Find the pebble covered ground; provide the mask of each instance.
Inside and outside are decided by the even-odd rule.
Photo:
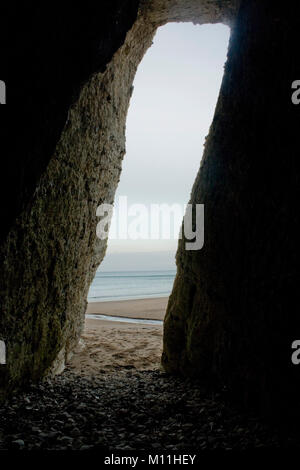
[[[224,393],[216,394],[201,391],[199,384],[186,379],[169,376],[159,370],[147,371],[124,370],[107,375],[88,378],[80,377],[68,369],[61,375],[30,387],[20,394],[12,396],[0,410],[0,450],[20,449],[29,450],[95,450],[99,449],[111,451],[169,451],[213,449],[251,449],[259,447],[272,447],[289,446],[297,444],[296,440],[286,438],[282,441],[278,432],[270,429],[253,417],[242,414],[226,402]]]

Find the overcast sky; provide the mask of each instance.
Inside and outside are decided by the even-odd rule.
[[[184,204],[188,202],[192,186],[202,158],[204,140],[212,120],[224,70],[229,38],[229,28],[221,24],[196,26],[191,23],[170,23],[158,29],[153,45],[147,52],[137,71],[127,120],[126,143],[127,152],[124,159],[121,179],[116,197],[116,210],[119,196],[127,196],[129,204],[136,203],[149,205],[155,203]],[[143,252],[152,252],[153,256],[145,255],[145,269],[154,269],[162,260],[166,268],[174,266],[174,257],[177,241],[109,240],[107,256],[101,266],[101,270],[135,269],[143,263]],[[119,258],[119,265],[117,253],[124,253]],[[141,252],[134,256],[133,252]],[[127,266],[130,259],[131,266]],[[131,256],[125,254],[129,252]]]

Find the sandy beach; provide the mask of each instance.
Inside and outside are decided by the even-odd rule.
[[[147,370],[159,368],[162,349],[162,335],[163,329],[162,325],[149,325],[85,318],[85,329],[79,345],[68,366],[74,372],[83,376],[95,376],[99,374],[106,374],[128,369]],[[160,298],[88,303],[87,314],[94,314],[153,320],[163,320],[165,314],[168,298]]]

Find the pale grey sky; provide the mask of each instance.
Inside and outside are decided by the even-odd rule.
[[[229,28],[221,24],[196,26],[191,23],[171,23],[158,29],[153,45],[147,52],[137,71],[127,120],[126,145],[127,152],[124,159],[121,179],[116,197],[116,208],[119,196],[127,196],[129,204],[136,203],[149,205],[154,203],[183,204],[188,202],[192,186],[202,158],[204,140],[211,124],[224,70],[230,33]],[[110,240],[106,257],[101,266],[101,270],[134,269],[142,264],[143,252],[153,252],[153,257],[145,254],[145,269],[154,269],[163,259],[166,269],[174,266],[174,256],[177,245],[177,240],[135,240]],[[116,253],[131,253],[130,257],[125,255],[121,257],[119,267]],[[127,266],[129,258],[132,266]]]

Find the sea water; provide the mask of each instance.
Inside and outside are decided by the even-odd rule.
[[[96,275],[91,285],[88,296],[88,302],[112,301],[162,297],[166,297],[170,295],[176,273],[175,270],[163,270],[159,271],[123,271],[107,272],[97,271]]]

